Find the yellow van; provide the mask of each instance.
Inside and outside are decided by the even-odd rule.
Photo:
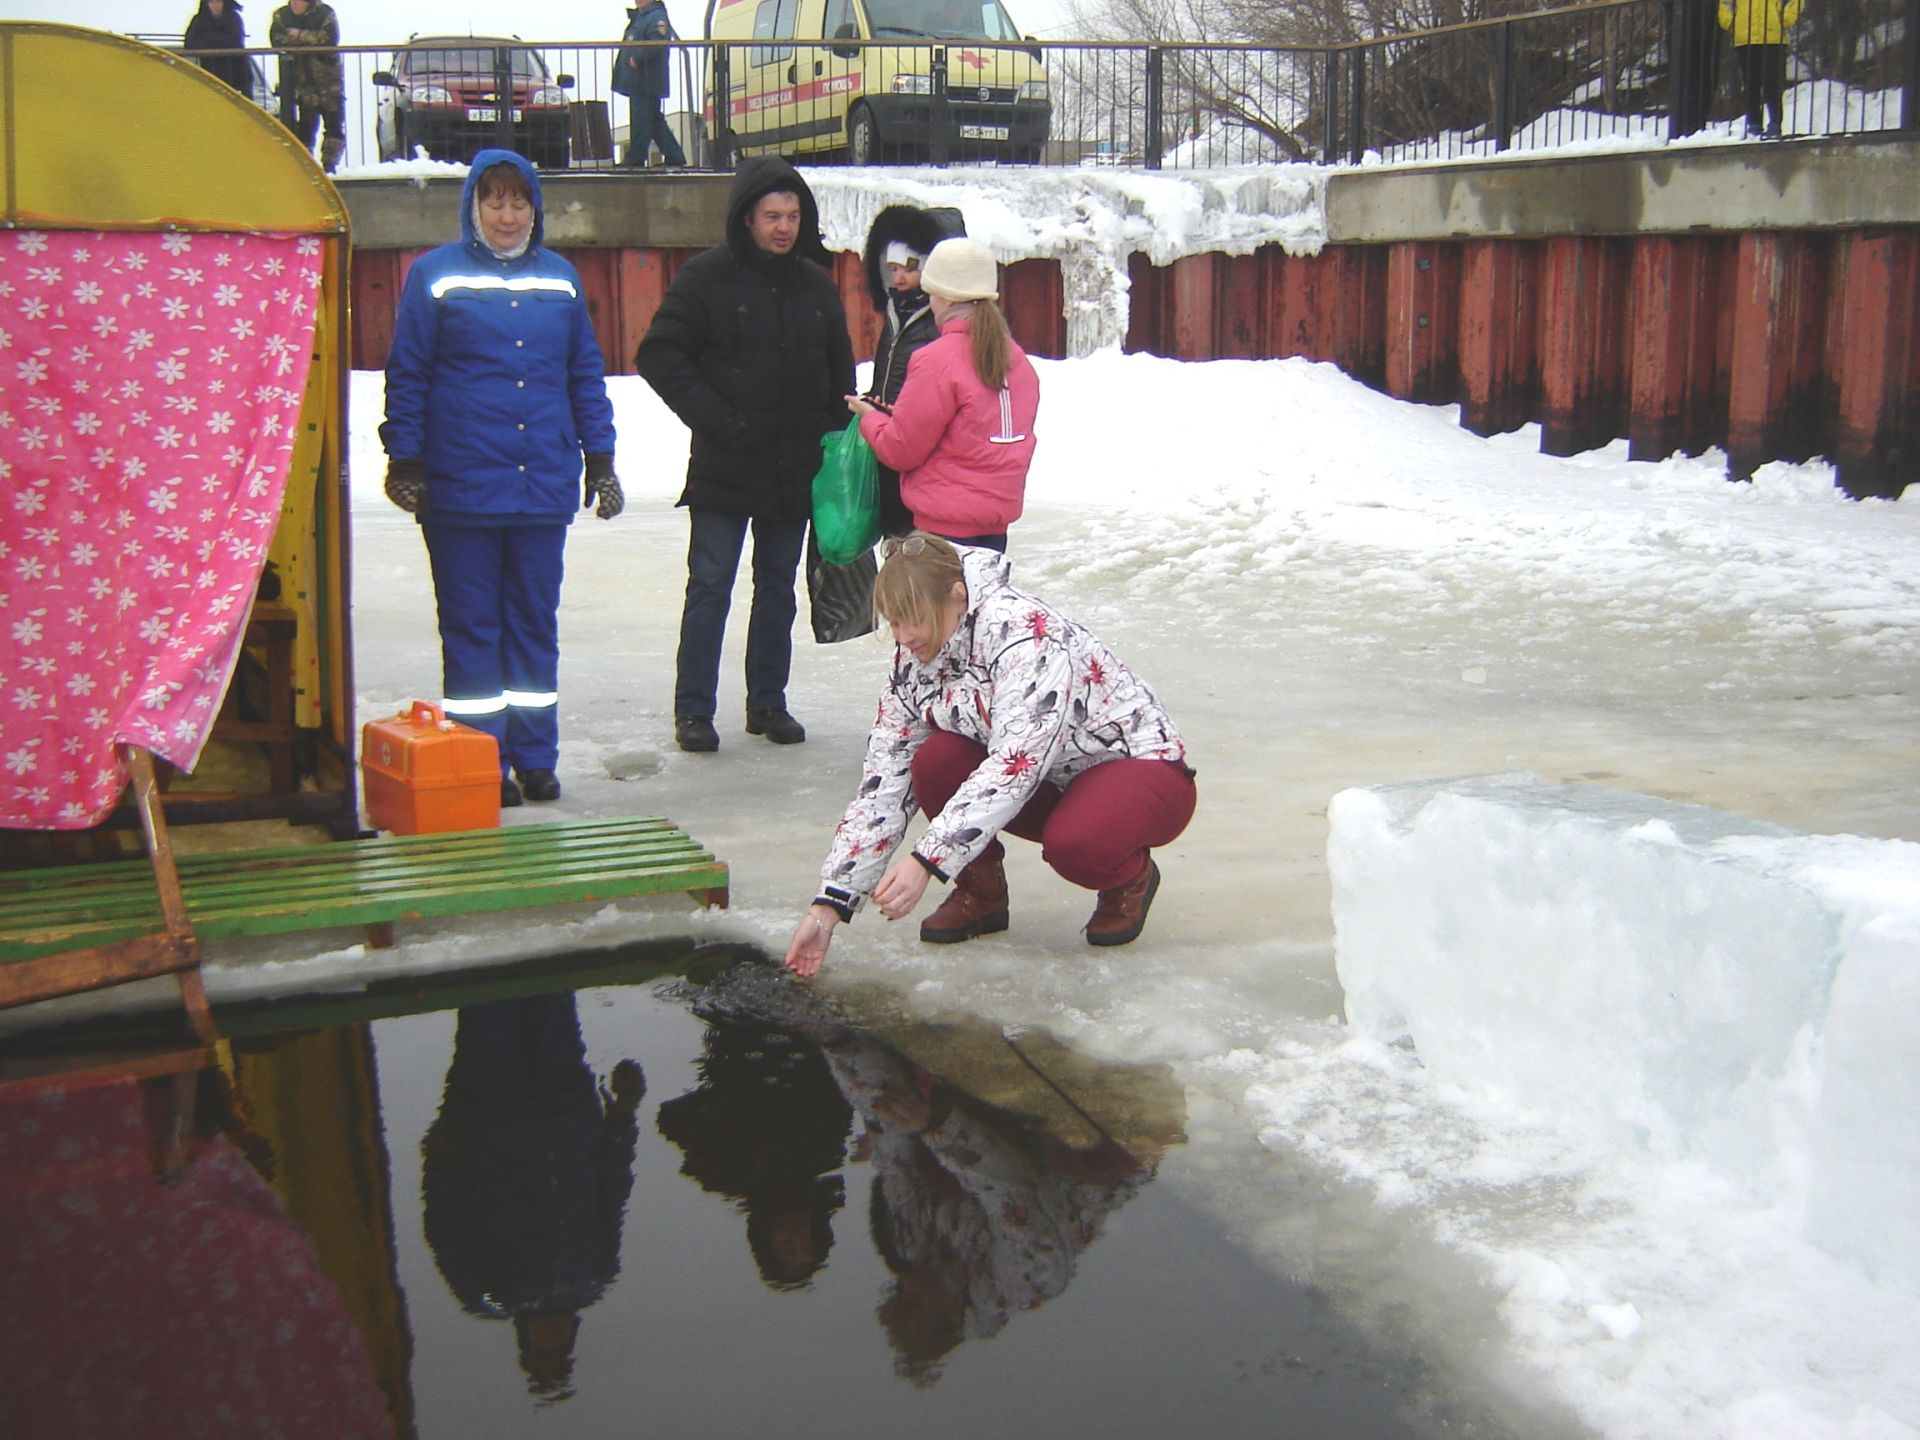
[[[999,0],[709,0],[706,37],[711,40],[706,118],[711,133],[716,113],[726,114],[736,155],[778,153],[793,157],[841,152],[856,165],[929,160],[1040,162],[1052,120],[1048,81],[1038,48],[1023,40]]]

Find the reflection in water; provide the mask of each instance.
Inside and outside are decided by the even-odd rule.
[[[970,1097],[863,1032],[847,1029],[825,1045],[837,1079],[866,1122],[866,1150],[873,1166],[870,1215],[874,1242],[895,1279],[877,1310],[901,1375],[922,1388],[936,1382],[945,1356],[964,1340],[992,1338],[1015,1312],[1033,1310],[1066,1290],[1079,1255],[1099,1236],[1106,1215],[1128,1201],[1151,1175],[1145,1166],[1108,1137],[1088,1150],[1072,1149],[1030,1123]]]
[[[1164,1275],[1165,1212],[1141,1206],[1138,1227],[1107,1238],[1102,1295],[1064,1327],[1010,1325],[1016,1312],[1076,1299],[1065,1291],[1107,1216],[1141,1189],[1184,1127],[1183,1090],[1165,1070],[1104,1065],[1038,1033],[1012,1039],[984,1021],[910,1019],[886,995],[820,995],[756,951],[688,945],[617,969],[600,959],[559,976],[537,971],[238,1015],[202,1090],[235,1104],[167,1105],[164,1085],[36,1096],[25,1111],[0,1070],[0,1437],[152,1434],[520,1437],[545,1424],[616,1435],[639,1413],[659,1435],[758,1434],[740,1419],[790,1402],[791,1370],[727,1364],[728,1343],[749,1332],[832,1385],[846,1416],[868,1415],[874,1433],[973,1434],[1072,1385],[1097,1389],[1091,1428],[1118,1438],[1170,1433],[1154,1398],[1172,1389],[1247,1417],[1212,1433],[1270,1435],[1258,1395],[1196,1389],[1194,1353],[1240,1355],[1239,1319],[1210,1291],[1211,1270]],[[728,1210],[714,1253],[674,1257],[680,1285],[619,1285],[620,1260],[710,1234],[716,1205]],[[645,1083],[633,1053],[695,1079],[639,1125]],[[740,1219],[762,1284],[710,1284],[714,1264],[737,1258]],[[1166,1319],[1184,1302],[1191,1338],[1158,1359]],[[1156,1328],[1155,1361],[1116,1360],[1147,1323]],[[955,1352],[1005,1332],[1010,1338],[961,1371]],[[850,1197],[869,1209],[868,1227],[833,1231]],[[238,1419],[200,1418],[206,1382]],[[524,995],[589,977],[590,1010],[572,992]],[[634,1347],[650,1343],[673,1361],[638,1367]],[[435,1005],[458,1005],[456,1025],[418,1017]],[[471,1318],[513,1321],[519,1365],[508,1362],[507,1327]],[[421,1224],[388,1209],[420,1195]]]
[[[6,1374],[5,1431],[20,1440],[177,1435],[311,1436],[321,1440],[392,1435],[392,1426],[361,1338],[334,1283],[321,1271],[312,1239],[295,1223],[227,1130],[241,1135],[218,1072],[203,1069],[196,1077],[0,1086],[0,1373]]]
[[[646,1085],[638,1062],[622,1059],[602,1085],[587,1062],[573,993],[487,1002],[461,1008],[440,1112],[422,1139],[424,1232],[441,1273],[461,1306],[474,1315],[513,1320],[521,1365],[533,1395],[554,1402],[568,1398],[580,1312],[597,1300],[618,1274],[622,1216],[632,1184],[637,1109]]]
[[[826,1261],[833,1240],[831,1221],[844,1202],[844,1182],[837,1173],[844,1161],[851,1112],[817,1047],[778,1025],[695,1006],[708,1023],[697,1068],[698,1087],[659,1106],[658,1129],[685,1154],[681,1170],[706,1191],[736,1201],[745,1212],[747,1241],[763,1281],[776,1290],[803,1289]]]
[[[862,1122],[850,1159],[871,1164],[871,1238],[893,1277],[876,1311],[901,1376],[922,1389],[937,1382],[946,1356],[964,1340],[993,1338],[1016,1312],[1034,1309],[1065,1291],[1081,1253],[1099,1236],[1105,1219],[1148,1181],[1164,1141],[1125,1147],[1026,1058],[1012,1038],[994,1036],[1035,1080],[1071,1109],[1084,1140],[1069,1143],[1034,1117],[975,1097],[836,1013],[817,992],[765,963],[743,963],[721,973],[693,996],[694,1010],[709,1021],[706,1087],[661,1107],[661,1131],[678,1139],[667,1112],[692,1103],[728,1121],[701,1132],[709,1172],[723,1165],[738,1176],[769,1167],[769,1156],[782,1156],[786,1173],[814,1176],[839,1161],[850,1114]],[[695,1146],[682,1139],[689,1153],[688,1172],[722,1193],[748,1193],[708,1182],[694,1167]],[[713,1063],[719,1053],[741,1057],[730,1070]],[[791,1096],[789,1102],[762,1109],[768,1093]],[[816,1073],[832,1087],[832,1101],[821,1095]],[[806,1078],[802,1084],[774,1080],[775,1073]]]

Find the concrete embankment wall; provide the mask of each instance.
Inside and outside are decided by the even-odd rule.
[[[1571,454],[1624,436],[1637,459],[1723,447],[1736,477],[1774,459],[1830,458],[1850,494],[1893,495],[1920,476],[1920,154],[1920,140],[1722,145],[1335,172],[1325,179],[1325,245],[1310,255],[1269,244],[1250,254],[1198,253],[1162,266],[1132,255],[1125,348],[1188,359],[1305,357],[1327,361],[1401,399],[1461,405],[1461,424],[1485,434],[1539,422],[1544,450]],[[544,178],[549,241],[582,269],[610,370],[623,373],[677,265],[721,235],[727,176],[557,175]],[[457,177],[427,181],[347,180],[341,187],[354,218],[355,367],[379,368],[390,336],[392,306],[413,256],[456,232]],[[1004,299],[1017,335],[1038,356],[1069,353],[1060,262],[1033,258],[1007,266]],[[840,254],[836,267],[863,358],[877,333],[856,255]]]

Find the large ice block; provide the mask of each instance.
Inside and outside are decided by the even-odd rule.
[[[1385,1041],[1408,1036],[1435,1079],[1498,1098],[1598,1144],[1693,1159],[1804,1208],[1810,1238],[1874,1271],[1920,1276],[1920,1070],[1913,1034],[1920,977],[1920,844],[1814,835],[1598,786],[1548,784],[1534,776],[1509,774],[1345,790],[1332,800],[1329,850],[1338,969],[1350,1024]]]

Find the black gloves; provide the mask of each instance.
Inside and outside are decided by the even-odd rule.
[[[610,519],[620,514],[624,507],[624,495],[613,467],[613,456],[606,454],[590,454],[585,457],[585,477],[582,509],[589,508],[598,500],[596,515],[602,519]]]
[[[408,513],[419,515],[424,506],[427,488],[424,463],[420,458],[408,459],[390,459],[385,482],[385,492],[392,503]]]
[[[583,508],[591,507],[597,498],[599,518],[611,519],[624,509],[624,495],[613,470],[613,457],[609,455],[591,455],[586,457],[586,475]],[[427,486],[424,461],[417,459],[390,459],[385,484],[386,495],[399,508],[413,514],[420,514],[425,505]]]

